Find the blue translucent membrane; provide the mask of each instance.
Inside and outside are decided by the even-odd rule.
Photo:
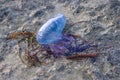
[[[62,32],[65,26],[66,22],[66,17],[62,14],[58,13],[60,14],[58,14],[53,18],[49,19],[38,31],[36,37],[39,44],[51,44],[58,40],[62,39]]]

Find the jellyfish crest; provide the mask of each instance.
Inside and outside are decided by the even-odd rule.
[[[62,14],[56,14],[58,15],[53,18],[48,20],[39,30],[36,36],[37,40],[40,44],[50,44],[55,42],[62,38],[62,32],[64,28],[66,23],[66,19],[64,15]]]

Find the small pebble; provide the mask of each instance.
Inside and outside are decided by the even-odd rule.
[[[0,62],[4,60],[4,59],[1,55],[0,58]]]
[[[10,75],[11,70],[12,71],[10,67],[8,67],[4,69],[2,73],[2,74],[6,75]]]
[[[39,80],[39,77],[35,76],[30,80]]]
[[[77,70],[78,68],[79,67],[75,67],[73,68]]]
[[[41,68],[39,69],[35,72],[37,76],[43,75]]]
[[[55,73],[54,75],[49,76],[48,79],[49,80],[57,80],[56,77]]]
[[[68,74],[72,72],[72,70],[71,69],[67,69],[67,72]]]
[[[34,11],[29,15],[30,18],[35,17],[40,17],[44,15],[44,11],[39,9],[38,9]]]
[[[87,69],[87,74],[90,75],[92,74],[92,70],[91,69]]]
[[[59,71],[64,71],[65,70],[65,66],[64,65],[60,66],[57,70],[58,71],[61,72]]]

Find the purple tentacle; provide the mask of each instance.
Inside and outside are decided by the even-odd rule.
[[[54,57],[59,58],[67,51],[67,48],[66,47],[55,44],[51,45],[50,44],[51,51],[52,49],[53,55]]]
[[[76,46],[76,52],[81,52],[85,51],[85,50],[90,48],[91,47],[89,43],[84,45],[78,44],[80,45]]]
[[[83,40],[82,39],[81,44],[78,40],[77,42],[76,36],[75,38],[73,35],[68,34],[64,34],[61,40],[58,41],[52,44],[46,45],[43,46],[45,47],[43,48],[48,49],[52,51],[52,55],[57,58],[60,58],[62,56],[70,56],[76,53],[77,52],[82,52],[90,48],[91,47],[98,47],[95,45],[90,45],[92,44]]]

